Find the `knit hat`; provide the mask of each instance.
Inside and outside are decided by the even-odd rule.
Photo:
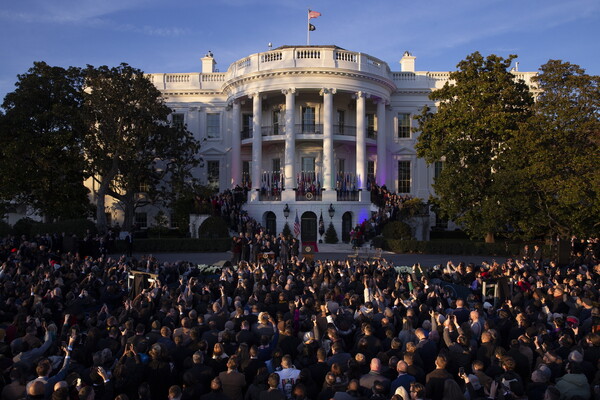
[[[576,362],[574,363],[582,362],[583,360],[583,356],[579,351],[575,350],[569,354],[568,359],[571,362]]]

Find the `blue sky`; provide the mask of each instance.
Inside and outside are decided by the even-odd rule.
[[[477,0],[430,0],[426,2],[399,0],[310,0],[306,2],[286,0],[173,0],[0,0],[0,33],[4,39],[1,44],[0,81],[0,98],[13,89],[17,74],[25,72],[36,60],[62,66],[113,65],[125,62],[146,72],[200,72],[200,59],[209,49],[213,52],[219,69],[225,72],[231,62],[257,52],[266,51],[269,41],[276,47],[281,45],[306,44],[306,20],[308,8],[321,12],[322,16],[312,21],[317,28],[311,35],[311,44],[334,44],[349,50],[364,52],[386,61],[394,71],[400,70],[398,62],[406,49],[416,56],[416,70],[451,71],[461,59],[474,51],[505,56],[517,53],[521,71],[534,71],[549,59],[560,59],[581,65],[591,74],[600,75],[600,1],[596,0]]]

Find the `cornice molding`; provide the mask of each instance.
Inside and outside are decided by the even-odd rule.
[[[393,93],[397,88],[393,81],[376,75],[355,71],[334,69],[330,70],[295,69],[294,69],[288,70],[274,70],[254,73],[246,75],[227,81],[223,86],[223,92],[229,96],[233,93],[234,89],[248,82],[287,76],[301,76],[320,75],[344,77],[374,82],[387,88]]]

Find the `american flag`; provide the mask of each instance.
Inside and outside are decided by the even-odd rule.
[[[299,236],[301,232],[300,223],[298,216],[298,212],[296,210],[296,215],[294,225],[294,236],[297,237]]]
[[[316,11],[309,10],[308,17],[309,15],[309,20],[321,16],[321,13]]]

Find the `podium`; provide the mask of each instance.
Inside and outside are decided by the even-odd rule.
[[[312,262],[314,261],[314,257],[315,249],[313,244],[303,244],[302,248],[303,250],[303,256],[307,262],[308,261]]]

